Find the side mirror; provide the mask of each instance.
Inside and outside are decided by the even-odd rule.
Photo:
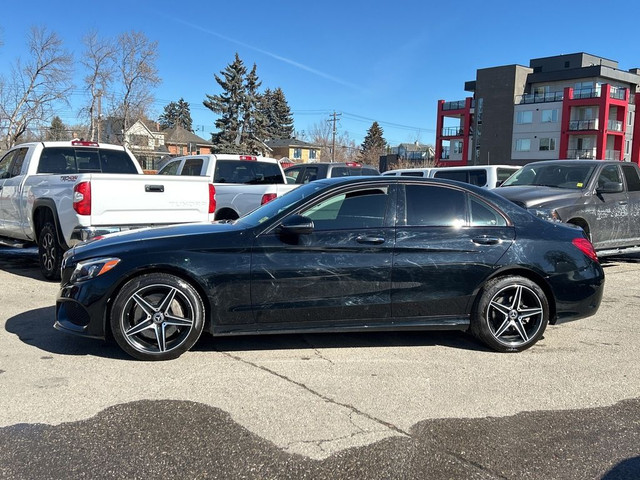
[[[599,194],[605,193],[606,194],[620,193],[624,191],[623,184],[620,182],[605,182],[603,186],[596,189],[596,192]]]
[[[309,218],[304,216],[298,215],[293,215],[288,217],[280,224],[279,229],[280,233],[284,234],[288,234],[299,235],[308,234],[312,233],[314,229],[314,225],[313,221]]]

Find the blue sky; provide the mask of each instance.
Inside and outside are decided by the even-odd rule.
[[[0,21],[0,72],[6,73],[15,59],[25,52],[26,34],[31,25],[45,26],[59,34],[79,65],[83,36],[94,28],[102,37],[114,37],[126,31],[140,31],[159,44],[158,69],[163,82],[156,90],[152,114],[159,115],[165,105],[182,97],[190,104],[196,133],[207,139],[217,117],[202,105],[205,95],[221,93],[214,76],[232,62],[236,51],[249,68],[256,62],[263,89],[281,87],[291,108],[297,131],[309,130],[314,124],[328,121],[333,110],[341,114],[338,127],[359,145],[374,120],[379,122],[390,145],[406,142],[434,143],[437,100],[459,100],[471,94],[464,91],[464,81],[474,80],[476,69],[509,64],[528,65],[529,59],[582,51],[618,61],[621,69],[640,67],[640,50],[632,18],[622,5],[614,9],[598,1],[568,2],[459,1],[455,2],[328,0],[322,2],[246,0],[242,2],[140,0],[95,2],[37,0],[26,3],[5,3]],[[70,102],[77,106],[83,99],[80,73]],[[59,110],[64,123],[77,123],[74,111]]]

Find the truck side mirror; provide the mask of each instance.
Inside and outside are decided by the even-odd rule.
[[[604,193],[607,194],[620,193],[624,191],[623,184],[620,182],[605,182],[603,186],[596,189],[596,193],[600,194]]]

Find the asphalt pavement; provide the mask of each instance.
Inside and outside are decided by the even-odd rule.
[[[603,303],[597,316],[549,328],[537,346],[519,354],[492,353],[465,333],[447,332],[293,335],[215,339],[204,336],[194,349],[175,361],[156,363],[133,361],[109,343],[66,335],[53,329],[57,285],[40,279],[35,250],[0,250],[0,479],[166,478],[333,479],[640,479],[640,400],[639,257],[605,261],[606,287]]]

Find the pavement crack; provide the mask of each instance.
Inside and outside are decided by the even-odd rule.
[[[266,367],[244,359],[236,355],[226,352],[220,352],[224,355],[235,360],[257,368],[299,387],[318,397],[324,401],[347,409],[387,428],[403,436],[411,437],[410,433],[405,431],[393,424],[384,420],[380,419],[360,410],[352,405],[337,401],[309,387],[303,383],[297,381]]]

